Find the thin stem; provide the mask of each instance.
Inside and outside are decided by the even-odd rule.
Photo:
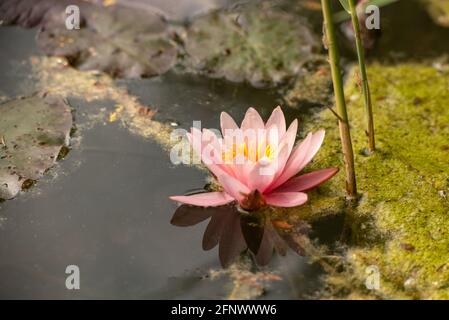
[[[364,97],[367,121],[368,148],[370,153],[375,151],[375,139],[374,124],[372,108],[372,103],[368,80],[367,75],[365,64],[365,58],[364,49],[361,37],[360,28],[356,5],[354,0],[349,0],[349,7],[350,5],[352,23],[354,31],[356,43],[358,59],[361,78],[362,84],[362,90]]]
[[[332,15],[329,0],[321,0],[324,20],[324,28],[326,45],[328,48],[333,84],[337,110],[339,117],[339,128],[345,165],[346,177],[346,186],[347,194],[349,198],[355,199],[357,195],[356,179],[354,165],[354,156],[352,146],[345,99],[343,86],[343,82],[339,62],[340,61],[338,49],[336,45],[336,39],[334,27],[332,20]]]

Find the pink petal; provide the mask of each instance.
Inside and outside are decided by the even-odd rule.
[[[247,130],[254,130],[256,135],[257,135],[257,130],[262,129],[266,128],[265,127],[264,123],[259,113],[253,108],[249,108],[246,113],[241,125],[241,129],[244,131]]]
[[[250,193],[250,191],[247,186],[240,181],[233,177],[229,175],[221,175],[217,177],[217,178],[219,182],[225,191],[235,199],[239,202],[241,202],[245,199],[246,195]]]
[[[288,146],[284,145],[274,160],[267,164],[260,160],[256,164],[249,174],[248,181],[248,185],[251,191],[256,190],[256,188],[259,192],[263,193],[276,177],[279,174],[277,173],[282,171],[288,158]]]
[[[307,150],[308,150],[312,140],[312,133],[309,133],[303,141],[296,146],[293,150],[291,155],[286,164],[282,173],[273,183],[268,189],[267,191],[273,190],[285,182],[297,173],[299,169],[307,154]]]
[[[293,148],[296,138],[298,123],[297,119],[295,119],[290,125],[287,131],[283,137],[282,136],[281,144],[283,143],[287,143],[288,145],[288,154],[289,156]]]
[[[309,163],[318,151],[324,139],[325,132],[324,130],[320,130],[315,133],[309,138],[310,134],[306,137],[306,139],[294,150],[292,155],[288,161],[282,174],[275,182],[271,187],[270,185],[270,190],[273,190],[281,185],[298,173]],[[310,142],[305,142],[308,138]]]
[[[222,133],[224,135],[226,130],[234,130],[239,128],[232,117],[227,113],[226,112],[222,112],[220,116],[220,121]]]
[[[291,179],[285,183],[275,190],[275,192],[294,192],[305,191],[313,188],[325,182],[334,176],[339,170],[338,168],[327,168],[302,175]]]
[[[191,205],[207,207],[210,206],[221,206],[233,201],[235,199],[230,196],[224,192],[210,192],[208,193],[204,193],[196,194],[188,196],[171,196],[170,199],[179,202]]]
[[[299,206],[305,203],[308,199],[307,194],[300,192],[285,192],[281,193],[272,193],[264,196],[267,204],[272,206],[279,207],[292,207]]]
[[[297,173],[305,167],[313,158],[316,154],[320,148],[324,140],[325,134],[325,130],[320,130],[313,134],[312,140],[306,156],[302,164],[301,163],[301,168],[295,173]]]
[[[195,153],[199,155],[202,162],[209,170],[214,176],[218,176],[224,174],[231,174],[232,170],[221,163],[222,162],[219,156],[219,151],[213,146],[219,146],[218,139],[212,131],[205,129],[203,134],[200,130],[196,128],[192,128],[192,133],[187,135]],[[204,138],[208,138],[207,140],[203,141]]]
[[[280,106],[278,106],[278,107],[274,109],[272,113],[265,126],[265,128],[270,128],[272,125],[276,125],[279,131],[279,137],[281,137],[285,134],[286,130],[286,126],[285,117]]]

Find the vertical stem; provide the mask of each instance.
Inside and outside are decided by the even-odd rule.
[[[339,127],[346,172],[346,187],[347,193],[350,198],[356,198],[357,194],[356,181],[354,165],[354,156],[353,152],[345,100],[342,77],[339,62],[340,61],[338,49],[336,45],[336,39],[334,27],[332,20],[332,14],[329,0],[321,0],[324,20],[324,25],[325,39],[329,54],[329,60],[331,68],[332,77],[337,110],[339,117]]]
[[[368,148],[370,153],[375,151],[375,138],[371,96],[369,86],[365,64],[364,48],[361,37],[360,28],[356,5],[354,0],[349,0],[349,4],[351,12],[350,14],[351,16],[355,37],[359,66],[362,84],[362,89],[364,97],[367,121]]]

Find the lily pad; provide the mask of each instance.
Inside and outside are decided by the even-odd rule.
[[[32,1],[21,0],[15,6],[8,1],[0,7],[0,19],[4,19],[6,24],[19,24],[29,28],[40,24],[42,29],[37,38],[39,48],[48,55],[62,56],[67,58],[70,64],[82,70],[96,70],[103,71],[113,76],[129,78],[159,75],[169,70],[176,63],[177,53],[177,48],[170,38],[170,31],[165,21],[161,15],[147,8],[141,11],[120,6],[99,7],[93,4],[80,1],[63,2],[59,4],[48,0],[39,2],[40,7]],[[66,8],[65,4],[77,5],[80,9],[81,21],[80,29],[68,30],[65,25],[66,13]]]
[[[60,98],[48,96],[44,97],[33,96],[29,98],[14,100],[0,105],[0,199],[10,199],[16,196],[23,186],[39,178],[50,167],[55,163],[62,147],[68,145],[70,132],[72,125],[72,117],[70,107]]]
[[[214,77],[225,78],[234,82],[248,81],[255,85],[270,83],[279,83],[299,73],[304,63],[308,61],[315,52],[320,50],[320,41],[318,36],[313,33],[306,20],[299,16],[291,14],[275,9],[262,9],[252,6],[239,11],[225,12],[215,12],[197,19],[188,27],[185,43],[185,48],[187,55],[185,65],[190,69]]]

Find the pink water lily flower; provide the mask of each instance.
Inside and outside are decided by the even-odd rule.
[[[248,109],[239,128],[230,115],[222,111],[221,116],[221,128],[222,138],[206,128],[202,131],[194,128],[188,135],[189,140],[195,151],[201,156],[201,160],[216,178],[224,191],[203,193],[187,196],[171,196],[172,200],[191,205],[207,207],[224,205],[233,201],[237,201],[241,208],[249,211],[256,210],[265,205],[280,207],[293,207],[303,205],[308,199],[306,191],[328,180],[338,172],[338,168],[328,168],[296,176],[312,159],[318,151],[323,141],[325,134],[324,130],[320,130],[314,133],[309,133],[306,138],[295,146],[295,142],[298,126],[298,120],[294,120],[287,129],[284,114],[279,106],[273,112],[265,124],[258,112],[252,108]]]

